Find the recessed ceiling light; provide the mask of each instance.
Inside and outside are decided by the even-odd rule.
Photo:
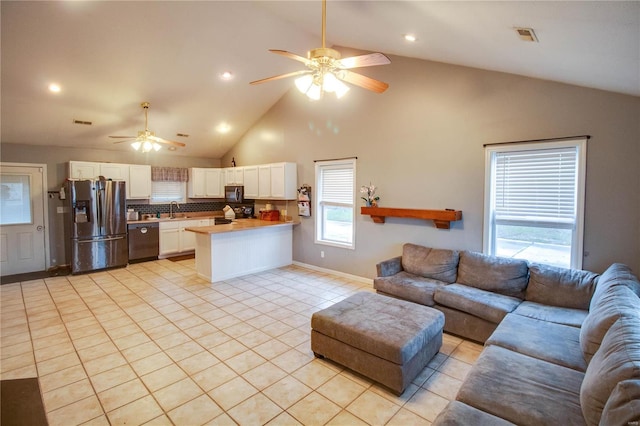
[[[220,133],[227,133],[231,130],[231,126],[229,124],[222,122],[224,123],[220,123],[216,128],[216,130]]]
[[[221,73],[219,75],[222,80],[229,80],[233,79],[233,74],[229,71],[225,71]]]
[[[48,87],[49,91],[50,91],[54,93],[59,93],[61,90],[61,86],[56,83],[51,83]]]
[[[406,34],[402,37],[404,37],[405,41],[411,42],[415,42],[417,39],[417,37],[415,35],[411,34]]]

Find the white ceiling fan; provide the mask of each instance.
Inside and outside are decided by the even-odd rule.
[[[292,72],[250,82],[253,85],[289,77],[302,76],[295,80],[296,87],[310,98],[316,100],[321,98],[324,92],[334,92],[339,99],[350,89],[344,82],[352,84],[377,93],[382,93],[389,87],[386,83],[348,70],[356,68],[389,64],[391,62],[388,57],[381,53],[374,53],[351,57],[341,59],[340,52],[325,46],[326,24],[326,0],[322,0],[322,47],[310,50],[307,58],[282,50],[271,49],[270,52],[304,63],[309,69]]]
[[[133,141],[131,145],[135,150],[140,150],[146,153],[152,150],[159,151],[162,146],[161,144],[170,145],[169,149],[175,150],[178,147],[186,147],[185,143],[168,140],[155,136],[155,133],[148,129],[148,111],[150,104],[149,102],[142,102],[141,105],[144,110],[145,116],[145,130],[139,131],[137,136],[108,136],[111,138],[120,139],[124,139],[113,143],[116,144],[131,141]]]

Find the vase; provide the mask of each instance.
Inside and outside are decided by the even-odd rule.
[[[377,200],[374,200],[370,202],[370,207],[377,207],[378,205],[378,204]]]

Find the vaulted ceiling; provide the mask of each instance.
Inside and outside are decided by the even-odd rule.
[[[220,158],[284,93],[294,86],[291,78],[250,87],[250,81],[303,68],[303,64],[269,53],[267,49],[282,49],[304,56],[308,50],[321,46],[321,0],[305,1],[147,1],[1,2],[1,142],[10,143],[129,150],[128,143],[114,145],[109,135],[134,135],[144,128],[144,115],[139,103],[150,101],[149,126],[158,136],[186,143],[188,147],[179,149],[173,154],[214,158]],[[503,2],[465,1],[329,1],[327,7],[327,44],[504,72],[633,95],[640,96],[640,2],[594,1],[525,1]],[[519,40],[514,27],[533,27],[540,42],[529,43]],[[60,93],[52,93],[47,88],[53,81],[61,86]],[[410,44],[402,36],[413,33],[418,40]],[[230,71],[233,78],[224,81],[220,74]],[[74,125],[74,119],[93,123]]]

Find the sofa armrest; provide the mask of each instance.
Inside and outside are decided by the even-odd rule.
[[[402,255],[394,258],[386,260],[381,262],[376,265],[377,273],[377,277],[386,277],[391,276],[403,271],[402,262],[401,263]]]

